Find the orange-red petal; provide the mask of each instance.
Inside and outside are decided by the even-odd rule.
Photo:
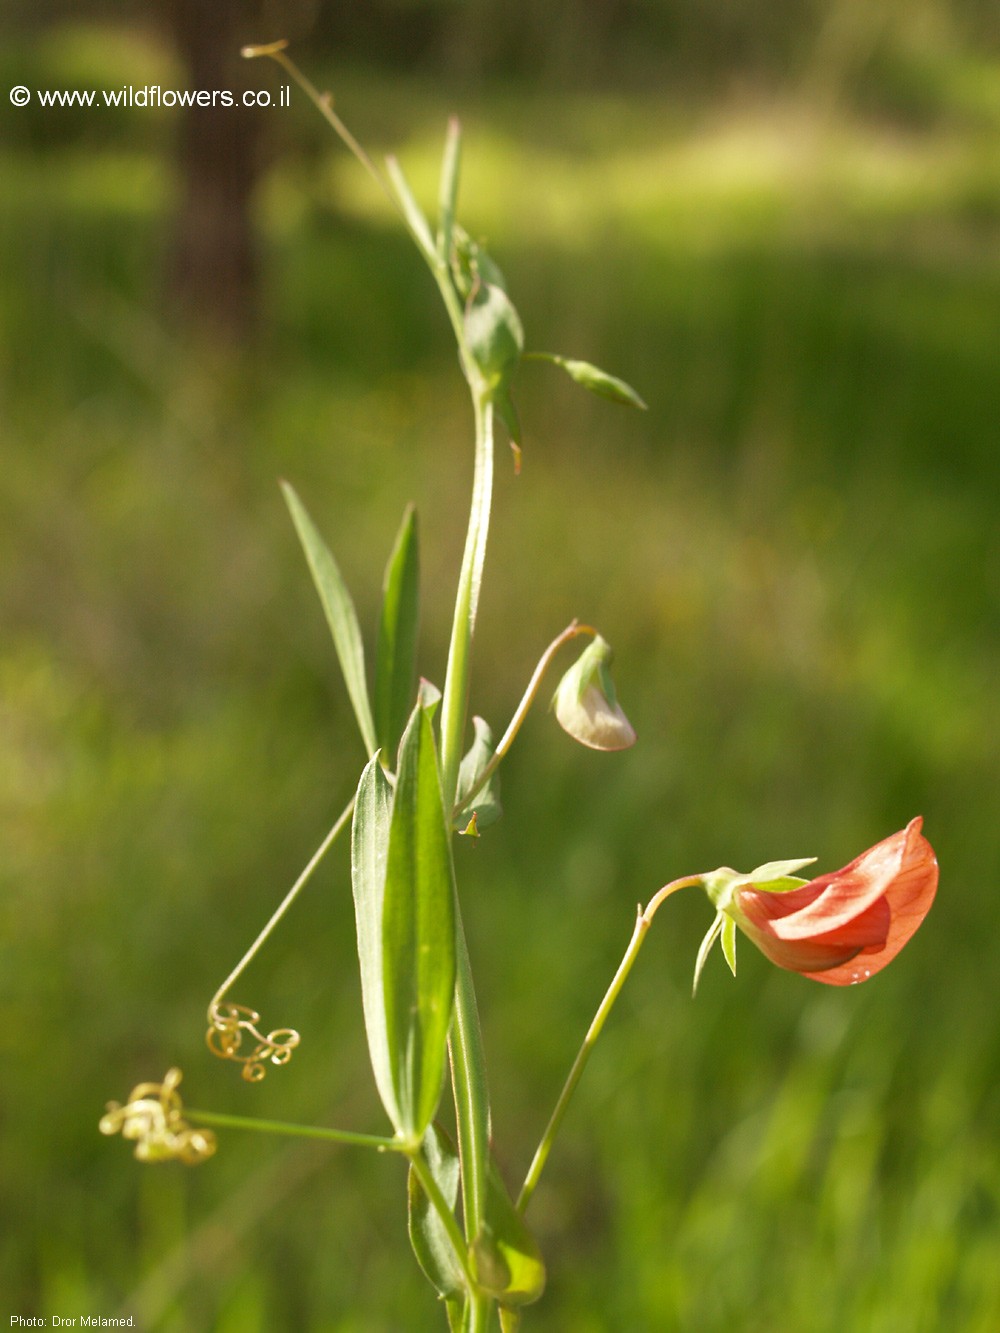
[[[921,833],[922,821],[918,816],[904,829],[867,850],[841,870],[782,894],[747,888],[737,889],[731,909],[740,927],[773,963],[829,984],[846,985],[865,980],[886,965],[912,936],[930,909],[937,888],[938,868],[933,850]]]

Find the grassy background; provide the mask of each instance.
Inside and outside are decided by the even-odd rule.
[[[550,1289],[526,1328],[990,1332],[1000,1324],[999,979],[988,921],[1000,869],[997,805],[1000,347],[1000,67],[947,64],[891,105],[845,107],[818,90],[686,108],[651,90],[583,95],[337,71],[338,107],[372,148],[398,150],[420,193],[430,199],[445,116],[457,107],[466,123],[465,226],[488,237],[524,316],[530,346],[590,358],[635,383],[652,409],[642,419],[590,398],[542,366],[524,367],[517,388],[526,441],[520,478],[501,460],[475,671],[474,707],[502,728],[542,647],[574,615],[596,622],[616,647],[618,687],[641,743],[623,756],[582,753],[539,711],[504,768],[505,820],[457,859],[491,1065],[497,1150],[512,1183],[520,1179],[579,1038],[628,940],[635,902],[678,873],[803,854],[832,869],[921,812],[943,868],[939,904],[902,959],[868,987],[836,993],[772,969],[744,948],[737,982],[714,959],[692,1004],[689,975],[709,911],[694,895],[663,912],[581,1089],[532,1212],[550,1267]],[[0,912],[0,998],[4,1141],[0,1286],[12,1314],[132,1313],[146,1330],[392,1330],[436,1327],[434,1305],[407,1251],[399,1163],[229,1133],[208,1167],[143,1169],[95,1130],[106,1100],[179,1063],[190,1105],[378,1131],[383,1124],[363,1051],[345,848],[337,847],[236,996],[305,1036],[292,1064],[252,1089],[203,1049],[204,1006],[352,792],[362,760],[312,589],[275,482],[290,477],[322,524],[373,633],[383,563],[405,502],[418,502],[424,535],[422,671],[441,681],[471,465],[468,412],[432,287],[383,205],[298,99],[259,205],[267,260],[265,332],[241,358],[179,337],[158,320],[158,263],[173,183],[164,155],[169,116],[14,127],[0,155],[3,468],[0,472]],[[61,83],[169,80],[161,51],[118,33],[59,30],[29,56]]]

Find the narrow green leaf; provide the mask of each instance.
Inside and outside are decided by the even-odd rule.
[[[385,755],[394,756],[416,695],[416,655],[419,612],[419,541],[417,516],[414,507],[408,506],[384,575],[382,609],[377,643],[374,700],[375,723],[378,742]]]
[[[461,151],[461,124],[455,116],[449,121],[442,163],[439,191],[439,215],[438,256],[444,263],[449,262],[452,248],[452,240],[458,191]]]
[[[646,410],[647,405],[637,392],[625,381],[604,371],[588,362],[546,353],[532,355],[532,359],[541,359],[549,361],[563,369],[574,381],[591,392],[621,405]]]
[[[377,753],[364,769],[358,786],[352,828],[351,867],[364,1017],[370,1057],[379,1095],[394,1128],[399,1129],[400,1117],[395,1097],[387,1044],[382,952],[383,912],[387,853],[392,806],[392,791]]]
[[[474,742],[462,760],[459,772],[457,805],[462,806],[466,796],[477,789],[482,773],[492,758],[495,748],[492,731],[483,718],[475,716],[473,720]],[[501,817],[502,811],[499,795],[499,775],[495,772],[477,794],[468,808],[463,810],[455,824],[456,828],[463,828],[467,826],[471,817],[475,814],[477,831],[487,828]]]
[[[451,840],[445,817],[435,744],[427,710],[417,706],[402,739],[388,845],[382,925],[382,967],[388,1053],[395,1099],[400,1119],[397,1129],[412,1141],[420,1141],[437,1108],[443,1082],[456,972],[456,931]]]
[[[435,257],[435,247],[429,224],[415,197],[398,161],[393,155],[386,158],[386,168],[389,181],[401,209],[405,221],[421,252],[433,264]]]
[[[366,683],[363,642],[354,604],[332,555],[294,489],[287,482],[282,482],[282,488],[324,610],[348,692],[367,752],[370,756],[377,748],[376,735]]]
[[[473,1242],[471,1256],[478,1284],[504,1306],[517,1307],[533,1303],[540,1298],[544,1290],[546,1278],[545,1268],[537,1242],[512,1202],[494,1160],[490,1159],[486,1214],[481,1231]]]
[[[415,1171],[411,1166],[408,1179],[408,1225],[411,1244],[422,1270],[441,1296],[447,1298],[463,1294],[465,1290],[463,1271],[443,1223],[424,1190]],[[459,1193],[460,1165],[458,1153],[445,1131],[435,1123],[426,1132],[422,1149],[431,1172],[449,1208],[455,1210]]]

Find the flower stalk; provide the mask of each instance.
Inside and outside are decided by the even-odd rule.
[[[599,1036],[635,963],[656,911],[668,897],[682,888],[701,884],[701,876],[695,875],[675,880],[661,888],[644,909],[639,908],[632,937],[610,985],[597,1010],[580,1047],[532,1160],[516,1203],[517,1210],[523,1214],[536,1188],[570,1103]]]

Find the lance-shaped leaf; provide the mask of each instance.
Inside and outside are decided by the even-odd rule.
[[[536,1302],[543,1294],[546,1278],[545,1268],[537,1242],[511,1200],[495,1162],[491,1157],[489,1171],[486,1214],[482,1229],[472,1244],[471,1257],[478,1284],[503,1306],[518,1307]]]
[[[392,807],[392,790],[377,753],[364,769],[357,791],[352,829],[352,885],[354,898],[364,1017],[370,1057],[380,1098],[394,1127],[399,1128],[400,1116],[396,1101],[388,1052],[383,981],[383,910],[387,855]]]
[[[324,610],[348,692],[367,752],[370,756],[377,749],[375,728],[366,684],[363,642],[354,605],[335,560],[294,489],[287,482],[282,482],[282,488],[309,565]]]
[[[450,836],[445,818],[436,750],[428,710],[416,707],[402,739],[389,835],[382,923],[382,966],[388,1058],[398,1116],[397,1131],[411,1142],[419,1142],[436,1110],[444,1077],[447,1039],[455,987],[456,951],[455,895]]]
[[[408,506],[385,572],[382,609],[377,644],[374,701],[375,724],[379,746],[387,756],[395,754],[416,695],[416,652],[419,615],[419,545],[417,515],[414,507]]]
[[[417,1172],[411,1167],[408,1180],[408,1225],[411,1244],[418,1261],[426,1276],[445,1300],[462,1296],[466,1288],[462,1267],[444,1225],[421,1185]],[[457,1151],[445,1131],[433,1123],[426,1133],[422,1149],[431,1173],[448,1207],[454,1212],[458,1198],[460,1178],[460,1161]]]
[[[625,381],[604,371],[590,363],[580,360],[565,358],[555,354],[536,354],[536,359],[547,360],[560,367],[577,383],[591,392],[621,405],[646,410],[647,405],[636,391]]]

